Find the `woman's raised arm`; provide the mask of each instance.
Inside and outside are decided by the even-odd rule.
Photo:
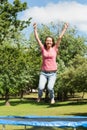
[[[43,45],[40,39],[39,38],[37,31],[37,24],[35,22],[33,25],[35,38],[42,49],[42,47]]]
[[[57,41],[56,46],[59,47],[61,40],[68,27],[68,23],[65,23],[64,27],[60,35],[59,36],[58,40]]]

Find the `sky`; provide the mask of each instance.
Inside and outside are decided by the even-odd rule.
[[[49,24],[50,22],[57,23],[60,21],[61,22],[65,22],[69,23],[70,26],[76,26],[78,30],[81,35],[87,36],[87,0],[19,0],[22,2],[27,2],[28,8],[27,10],[22,12],[22,13],[19,14],[19,18],[22,20],[26,20],[30,17],[32,17],[31,23],[29,27],[26,31],[26,33],[29,33],[29,35],[32,31],[33,26],[32,26],[35,21],[38,24]],[[9,2],[13,2],[13,0],[9,0]]]

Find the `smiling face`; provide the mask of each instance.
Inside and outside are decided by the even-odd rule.
[[[47,48],[48,48],[52,47],[53,41],[52,43],[52,38],[48,37],[45,42],[46,42],[46,44]]]
[[[54,46],[55,42],[54,44],[54,39],[52,37],[48,36],[47,38],[46,36],[45,45],[46,49],[50,49],[49,48]]]

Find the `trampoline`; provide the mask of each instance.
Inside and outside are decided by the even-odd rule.
[[[0,116],[0,125],[2,125],[2,130],[5,130],[5,126],[8,125],[19,125],[24,126],[24,129],[26,130],[26,126],[32,126],[47,127],[53,127],[62,128],[71,127],[75,130],[76,130],[77,127],[83,127],[87,128],[87,116]]]

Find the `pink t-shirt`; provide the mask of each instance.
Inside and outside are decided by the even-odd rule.
[[[58,48],[57,50],[56,46],[52,47],[48,50],[45,49],[44,46],[41,48],[42,52],[42,65],[41,70],[46,71],[52,71],[57,70],[56,55],[57,57]]]

